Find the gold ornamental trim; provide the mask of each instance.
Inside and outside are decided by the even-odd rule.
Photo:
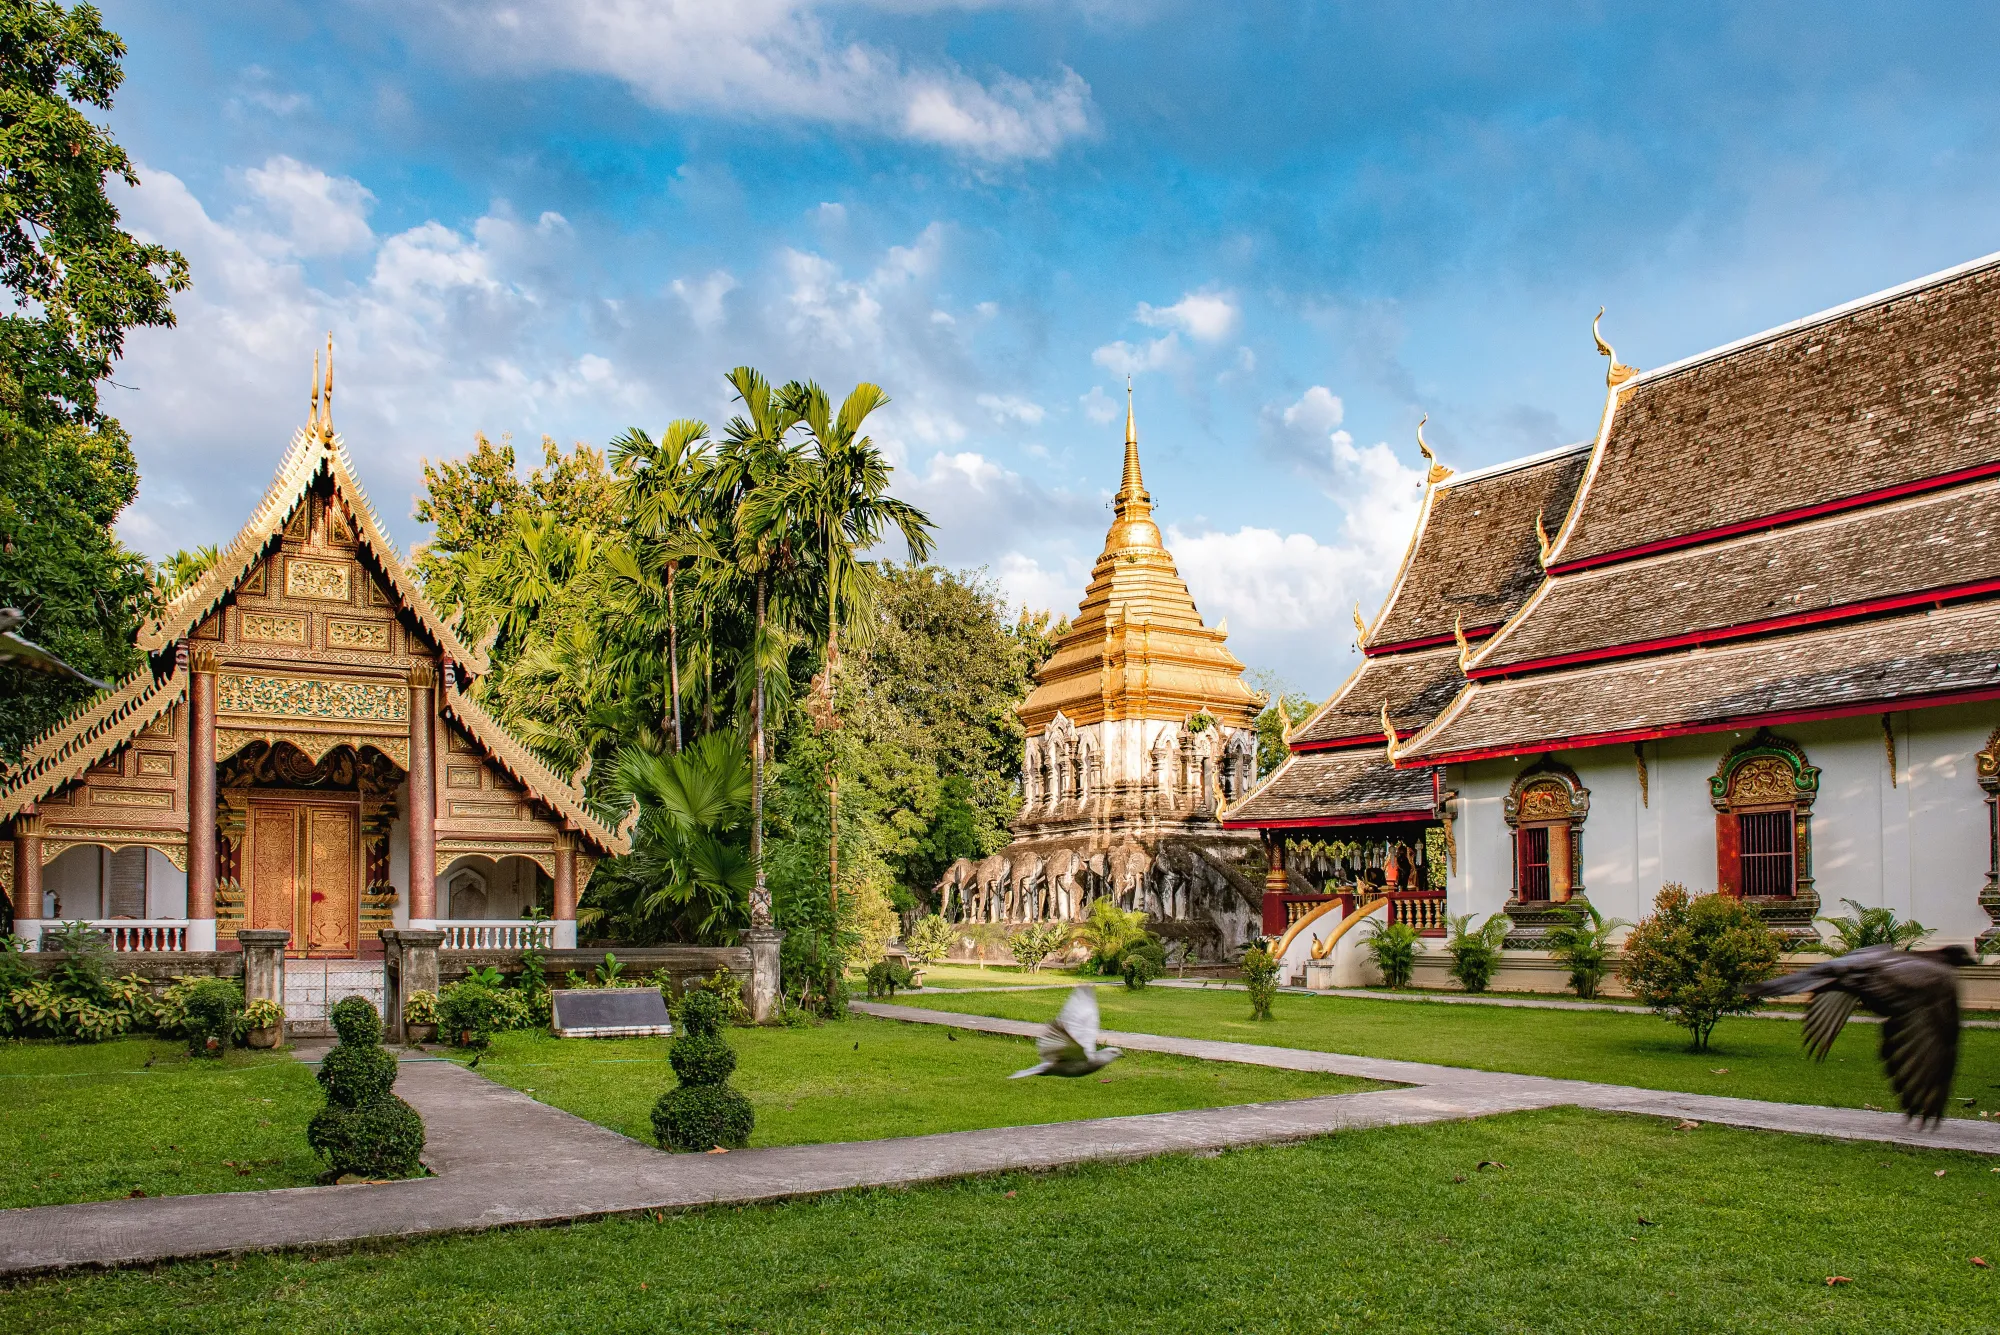
[[[31,742],[25,749],[21,763],[0,775],[0,820],[17,816],[27,807],[84,776],[94,766],[132,740],[185,697],[189,674],[186,666],[178,666],[170,676],[157,679],[145,668],[76,714],[68,722]]]
[[[239,629],[242,640],[282,645],[301,646],[306,645],[306,621],[304,616],[257,612],[245,612],[240,615]]]
[[[254,742],[263,742],[273,746],[281,742],[294,747],[316,762],[343,744],[357,751],[364,747],[372,747],[407,772],[410,767],[409,740],[407,735],[385,734],[354,731],[327,731],[300,729],[219,728],[215,730],[217,763],[226,760]]]
[[[400,684],[228,672],[218,676],[217,713],[255,717],[296,718],[406,725],[409,714],[408,693]]]
[[[173,805],[173,792],[165,790],[141,790],[114,788],[91,787],[91,805],[95,807],[118,807],[160,810],[170,810]]]
[[[344,561],[333,561],[304,557],[288,557],[285,562],[285,593],[286,597],[346,603],[352,603],[352,566]]]
[[[452,840],[448,845],[441,840],[436,852],[436,876],[442,878],[453,865],[467,857],[485,857],[498,861],[511,856],[529,859],[553,879],[555,872],[555,851],[551,845],[526,845],[496,841]]]
[[[158,850],[181,872],[187,871],[186,839],[177,832],[154,831],[120,828],[65,826],[44,839],[42,846],[42,865],[47,866],[64,853],[80,847],[102,847],[114,852],[133,847],[145,847]]]
[[[4,891],[11,900],[14,884],[14,849],[11,839],[0,845],[0,891]]]
[[[387,654],[390,650],[389,623],[380,621],[329,618],[326,623],[326,639],[328,648]]]

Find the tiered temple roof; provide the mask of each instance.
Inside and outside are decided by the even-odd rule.
[[[1451,702],[1464,685],[1459,634],[1469,643],[1491,634],[1533,590],[1540,576],[1537,517],[1564,515],[1590,455],[1584,445],[1572,447],[1433,483],[1428,489],[1413,537],[1384,607],[1360,637],[1364,660],[1329,701],[1290,736],[1290,757],[1224,819],[1230,828],[1304,827],[1430,819],[1435,804],[1430,773],[1394,767],[1386,750],[1384,715],[1400,736],[1420,730]]]
[[[1045,728],[1060,710],[1076,726],[1121,719],[1182,720],[1203,709],[1227,727],[1250,727],[1261,706],[1259,696],[1242,679],[1243,665],[1226,647],[1226,632],[1206,626],[1162,539],[1141,474],[1135,422],[1129,402],[1122,482],[1114,502],[1115,516],[1074,622],[1036,673],[1037,685],[1017,711],[1031,735]]]
[[[1399,752],[1399,763],[1416,766],[2000,696],[1996,558],[2000,546],[2000,257],[1995,255],[1667,367],[1612,382],[1602,432],[1574,506],[1547,553],[1548,580],[1469,663],[1470,686]]]

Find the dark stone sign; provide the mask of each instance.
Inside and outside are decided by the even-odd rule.
[[[669,1035],[673,1032],[663,996],[657,988],[561,989],[553,993],[553,1029],[557,1037],[633,1037]]]

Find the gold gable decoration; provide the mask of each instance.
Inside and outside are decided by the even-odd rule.
[[[188,672],[184,662],[163,679],[144,668],[73,716],[68,722],[37,739],[25,748],[22,762],[0,777],[0,819],[12,818],[65,785],[82,778],[86,772],[132,740],[186,696]]]
[[[1123,473],[1111,524],[1074,622],[1036,673],[1037,685],[1017,711],[1030,733],[1040,732],[1060,713],[1078,727],[1117,718],[1182,721],[1204,708],[1218,722],[1231,727],[1250,727],[1261,705],[1257,694],[1242,680],[1243,664],[1226,649],[1226,635],[1203,621],[1162,539],[1142,477],[1129,384]]]

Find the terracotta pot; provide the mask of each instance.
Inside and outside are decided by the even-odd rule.
[[[271,1049],[278,1046],[282,1036],[282,1024],[274,1024],[253,1028],[246,1033],[246,1043],[250,1048]]]
[[[425,1024],[406,1022],[405,1029],[405,1042],[410,1045],[419,1045],[433,1041],[436,1036],[437,1028],[436,1024]]]

